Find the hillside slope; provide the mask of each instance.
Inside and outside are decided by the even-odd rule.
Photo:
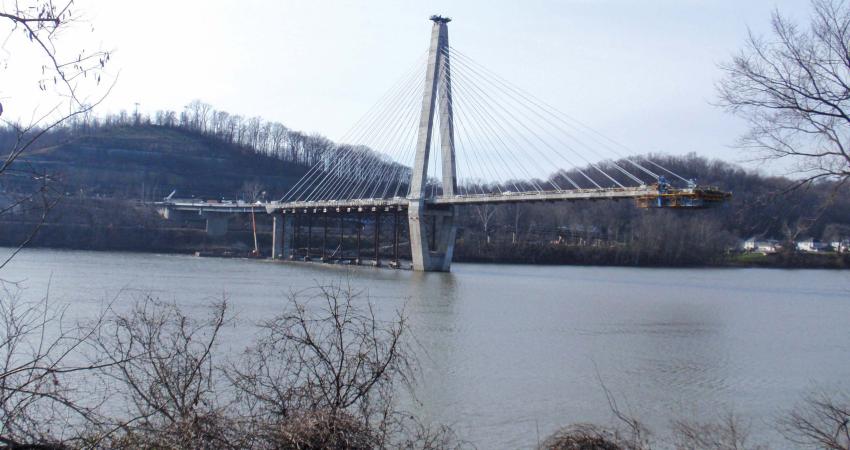
[[[251,150],[191,131],[149,125],[103,128],[86,135],[69,138],[60,143],[30,151],[17,164],[30,166],[40,172],[44,171],[59,178],[66,192],[82,192],[86,195],[153,200],[164,197],[175,189],[181,197],[232,198],[242,195],[247,184],[258,184],[273,197],[283,193],[302,176],[307,168],[259,154]],[[22,179],[16,186],[5,185],[7,189],[24,188]]]

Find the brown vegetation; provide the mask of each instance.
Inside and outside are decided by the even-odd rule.
[[[537,447],[541,450],[621,450],[625,448],[619,442],[620,440],[616,434],[608,430],[592,425],[582,424],[584,425],[573,425],[557,431],[548,437],[543,443]]]
[[[667,436],[662,439],[652,435],[635,419],[620,412],[614,403],[610,405],[618,422],[617,426],[607,427],[585,424],[574,425],[558,430],[537,446],[541,450],[641,450],[664,449],[689,450],[767,450],[774,447],[765,444],[751,440],[748,423],[731,413],[716,421],[698,422],[686,419],[674,420]],[[776,448],[791,448],[829,450],[850,450],[850,436],[847,431],[850,420],[847,398],[821,395],[807,399],[804,403],[781,419],[777,425],[787,441]]]
[[[292,294],[283,313],[260,324],[260,334],[240,359],[218,352],[222,331],[234,325],[225,300],[209,304],[207,317],[197,319],[175,305],[145,296],[128,310],[112,305],[94,322],[66,329],[61,313],[45,302],[31,304],[5,297],[2,302],[3,334],[0,338],[0,407],[4,413],[0,428],[0,448],[22,448],[33,445],[72,448],[259,448],[263,449],[376,448],[454,448],[460,444],[448,428],[433,428],[400,411],[393,397],[400,387],[410,384],[415,373],[405,339],[406,322],[403,313],[388,321],[379,319],[357,291],[339,286],[321,286]]]

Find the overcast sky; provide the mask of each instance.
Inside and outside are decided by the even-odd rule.
[[[110,70],[121,75],[101,111],[132,110],[137,101],[144,112],[180,108],[196,97],[230,112],[281,122],[291,128],[339,138],[427,49],[431,24],[428,18],[433,13],[451,16],[450,37],[452,45],[488,68],[638,152],[697,153],[738,162],[747,158],[731,146],[745,126],[710,103],[716,100],[714,84],[722,75],[716,66],[743,45],[748,26],[758,33],[766,33],[771,11],[777,9],[800,20],[808,20],[807,0],[661,0],[389,1],[271,1],[77,0],[77,7],[95,30],[85,38],[115,51]],[[2,95],[14,98],[7,85]]]

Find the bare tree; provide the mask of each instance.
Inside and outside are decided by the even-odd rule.
[[[215,111],[212,115],[212,128],[216,136],[217,136],[221,139],[227,139],[227,125],[229,121],[230,114],[225,111]]]
[[[103,315],[99,316],[88,325],[69,323],[65,318],[65,308],[52,306],[47,296],[41,301],[31,302],[20,300],[20,291],[5,283],[0,294],[0,448],[49,448],[82,440],[92,428],[104,423],[99,411],[101,400],[93,394],[94,379],[81,380],[84,374],[108,367],[111,363],[98,358],[86,359],[84,353],[90,339],[99,329],[103,322]]]
[[[102,329],[95,340],[95,348],[111,364],[102,371],[115,382],[117,391],[123,393],[115,401],[128,407],[125,417],[113,418],[112,428],[121,432],[107,434],[109,448],[227,448],[240,440],[229,434],[237,428],[226,422],[226,401],[218,393],[217,377],[219,372],[213,358],[220,331],[227,321],[227,304],[225,300],[212,304],[208,318],[194,320],[174,304],[146,297],[126,313],[114,312],[112,320]]]
[[[520,220],[522,216],[522,203],[517,203],[513,205],[513,220],[512,243],[515,244],[518,242],[519,232],[519,228]]]
[[[266,192],[264,187],[259,181],[253,180],[255,181],[248,181],[244,182],[241,189],[241,193],[246,201],[253,203],[259,200],[265,199]]]
[[[239,366],[281,370],[279,380],[287,380],[294,389],[285,394],[278,392],[271,396],[262,396],[272,409],[285,416],[288,411],[301,407],[315,407],[339,410],[351,407],[367,400],[373,389],[389,381],[391,373],[396,373],[406,378],[409,374],[401,337],[406,325],[402,315],[397,321],[382,326],[371,306],[360,308],[353,304],[360,293],[351,288],[338,285],[319,286],[289,294],[290,307],[283,314],[260,324],[261,336],[247,354],[252,363]],[[233,372],[237,380],[245,378],[239,369]],[[275,379],[270,372],[260,375],[271,381]]]
[[[815,394],[808,397],[801,405],[780,421],[780,431],[790,442],[810,448],[832,450],[850,450],[850,398],[846,395],[837,395]]]
[[[285,126],[276,122],[272,124],[270,132],[270,137],[272,149],[276,157],[281,159],[285,159],[283,148],[284,143],[288,130]]]
[[[4,125],[15,131],[15,138],[8,148],[0,148],[0,183],[3,176],[11,174],[17,177],[30,177],[33,187],[31,191],[18,196],[11,205],[0,205],[0,214],[18,205],[28,204],[32,207],[41,207],[45,214],[55,203],[56,194],[50,186],[56,181],[55,176],[44,172],[40,173],[15,162],[34,147],[37,140],[69,119],[87,113],[107,95],[111,85],[101,89],[91,89],[91,84],[100,85],[101,77],[110,58],[109,52],[103,51],[90,52],[64,48],[58,45],[58,36],[74,24],[73,13],[73,1],[33,0],[29,1],[4,2],[0,10],[0,29],[6,28],[8,37],[3,45],[21,44],[43,60],[41,78],[33,80],[41,91],[54,91],[58,100],[44,111],[5,111],[0,103],[0,112]],[[0,263],[0,269],[25,245],[29,242],[38,230],[43,219],[16,250]],[[17,118],[5,119],[11,114],[20,117],[32,115],[29,123],[19,123]]]
[[[803,29],[776,11],[772,17],[772,34],[766,38],[750,33],[744,49],[729,62],[720,66],[726,75],[718,86],[722,107],[750,121],[751,131],[741,139],[741,146],[765,151],[766,158],[793,160],[802,183],[823,179],[837,179],[845,181],[850,177],[850,106],[850,3],[843,0],[812,0],[813,14],[809,28]]]
[[[195,99],[184,107],[189,119],[190,128],[202,133],[209,131],[209,122],[214,119],[214,113],[211,105],[200,100]]]
[[[673,435],[677,449],[726,450],[767,450],[768,446],[761,444],[751,444],[749,439],[750,433],[749,426],[738,417],[731,413],[724,416],[722,420],[714,422],[698,422],[687,420],[678,420],[673,423]]]
[[[497,212],[497,207],[489,204],[485,204],[481,205],[475,205],[473,208],[482,227],[485,237],[487,245],[490,243],[491,239],[489,228],[491,220]]]
[[[263,123],[262,118],[256,116],[251,118],[246,121],[246,132],[243,144],[247,146],[255,148],[259,151],[259,144],[260,134],[261,128]]]
[[[412,376],[411,360],[402,339],[407,324],[402,314],[389,323],[379,320],[371,306],[359,307],[354,304],[360,294],[351,288],[333,285],[317,287],[291,294],[289,308],[281,315],[260,325],[261,333],[255,345],[248,349],[244,358],[228,370],[229,377],[244,397],[251,399],[252,410],[248,415],[262,417],[275,440],[286,439],[276,432],[282,423],[302,424],[306,413],[311,424],[328,426],[324,435],[330,437],[342,432],[363,437],[357,430],[367,433],[372,446],[380,446],[398,431],[399,423],[393,403],[393,395],[398,384],[409,382]]]
[[[40,90],[46,90],[53,84],[59,93],[67,95],[71,103],[70,108],[72,112],[79,108],[83,108],[89,99],[82,96],[81,79],[91,76],[96,85],[100,83],[101,73],[110,57],[109,52],[102,51],[88,52],[75,52],[71,55],[64,55],[57,46],[57,39],[61,32],[74,23],[73,14],[73,1],[34,0],[21,2],[13,2],[8,6],[4,3],[4,9],[0,11],[0,19],[10,28],[12,33],[22,39],[29,40],[35,48],[46,60],[42,67],[43,77],[37,81]]]

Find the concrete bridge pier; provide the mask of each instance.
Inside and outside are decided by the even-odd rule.
[[[399,239],[400,235],[399,218],[399,213],[397,209],[393,215],[393,259],[390,265],[394,268],[400,268],[399,253]]]
[[[323,217],[323,229],[320,259],[321,262],[327,262],[327,245],[328,223],[328,217],[327,212]]]
[[[159,214],[166,220],[178,222],[195,221],[199,217],[205,220],[205,230],[208,235],[214,237],[219,237],[225,235],[228,229],[229,218],[233,214],[226,212],[214,212],[201,209],[196,212],[181,210],[167,207],[163,207],[158,209]]]
[[[294,223],[294,231],[291,236],[292,236],[291,244],[292,248],[291,254],[289,254],[289,257],[292,261],[297,259],[298,246],[300,242],[300,233],[301,223],[300,216],[296,215],[293,219]]]
[[[344,242],[345,236],[345,225],[344,218],[341,213],[338,218],[338,224],[339,240],[337,248],[334,252],[334,256],[339,260],[344,260],[345,256]]]
[[[306,254],[303,261],[311,261],[312,243],[312,216],[310,213],[307,217],[307,229],[308,227]]]
[[[293,253],[293,248],[295,228],[293,215],[288,215],[284,214],[282,226],[283,231],[282,242],[282,258],[291,258]]]
[[[375,213],[374,240],[373,239],[374,249],[374,267],[381,267],[380,241],[381,233],[381,214],[380,210],[376,210]]]
[[[446,272],[450,271],[456,235],[455,210],[452,206],[446,209],[424,209],[423,202],[409,203],[408,210],[408,218],[410,229],[410,240],[413,269],[419,271],[427,271]],[[430,231],[428,224],[429,220],[432,224]]]
[[[291,245],[293,233],[293,216],[280,213],[273,213],[272,254],[272,259],[288,259],[291,255]]]
[[[363,223],[359,212],[357,216],[356,231],[356,255],[355,264],[359,266],[362,262],[361,245],[361,238],[363,227]]]
[[[284,218],[283,214],[277,213],[272,214],[273,219],[272,242],[272,250],[271,259],[280,259],[283,253],[283,247],[284,233],[283,226]]]

